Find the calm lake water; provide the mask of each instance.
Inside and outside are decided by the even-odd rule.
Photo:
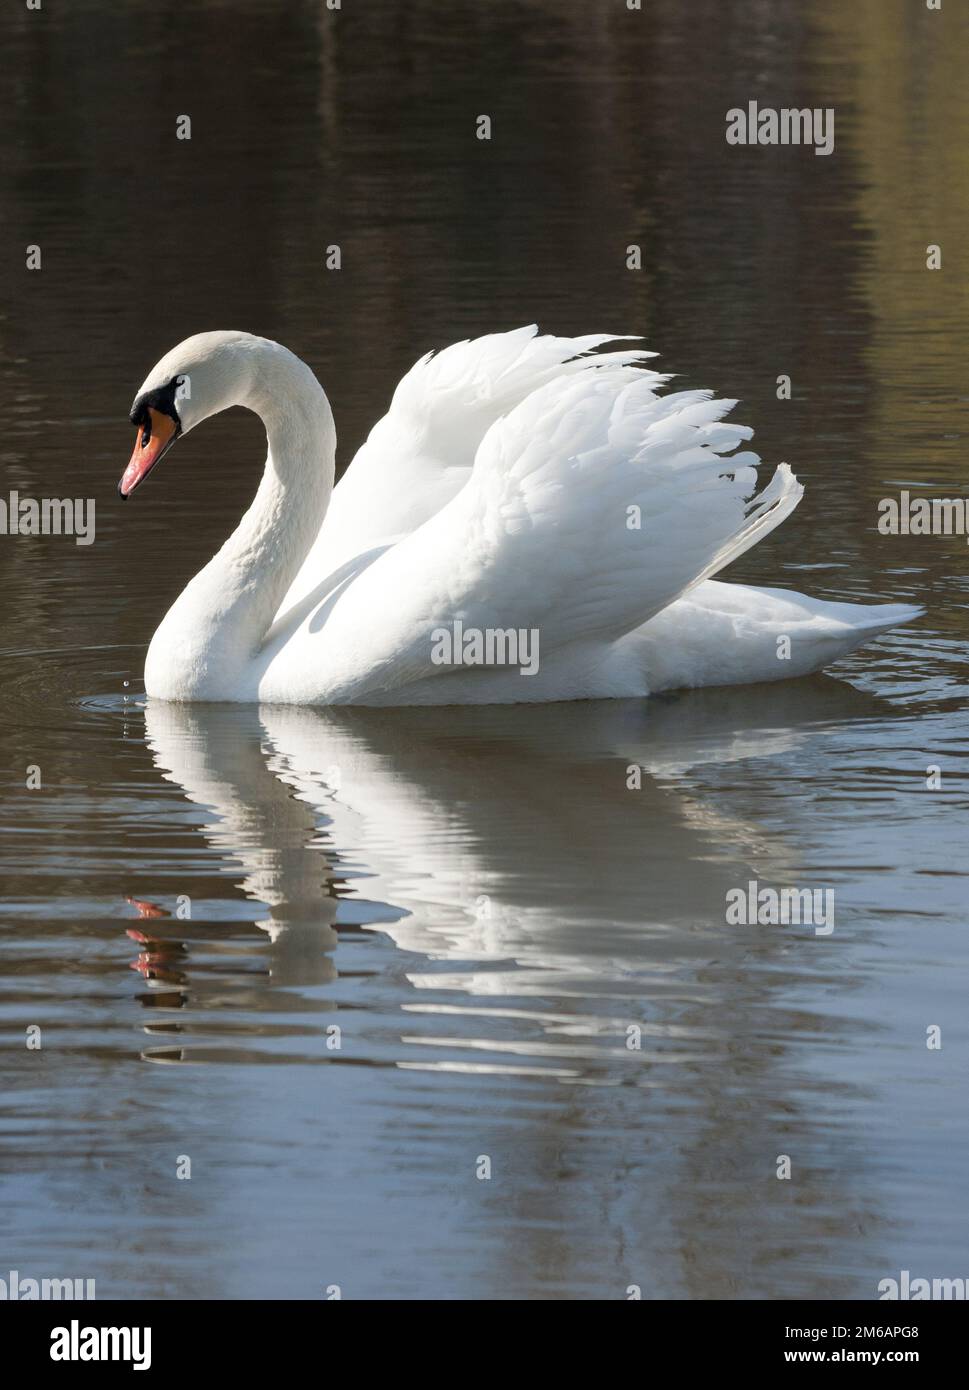
[[[0,536],[2,790],[0,794],[0,1275],[96,1277],[99,1297],[418,1298],[658,1298],[874,1298],[881,1278],[969,1276],[967,940],[967,551],[964,537],[880,537],[880,497],[964,495],[966,479],[969,133],[965,14],[887,0],[734,6],[549,3],[324,5],[82,1],[4,18],[0,491],[96,499],[96,541]],[[236,327],[280,339],[312,364],[333,400],[345,465],[409,364],[430,347],[535,320],[550,332],[641,332],[680,382],[737,396],[764,460],[788,460],[808,489],[796,516],[726,576],[830,597],[923,602],[927,616],[812,680],[608,704],[416,712],[164,706],[143,697],[143,652],[166,607],[233,527],[256,485],[265,441],[240,411],[200,428],[126,508],[114,491],[132,444],[126,410],[150,365],[187,334]],[[724,112],[749,101],[836,109],[836,151],[726,147]],[[749,882],[834,889],[836,929],[726,925],[725,893]],[[480,113],[493,116],[492,141],[474,139]],[[26,246],[42,247],[41,271],[23,269]],[[942,246],[943,269],[926,270],[927,244]],[[325,247],[337,243],[344,268],[326,272]],[[626,269],[628,245],[642,246],[643,270]]]

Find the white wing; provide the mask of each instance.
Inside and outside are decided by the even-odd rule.
[[[316,642],[296,643],[292,651],[327,673],[326,686],[310,698],[358,700],[454,669],[432,663],[433,631],[458,619],[476,629],[537,629],[544,658],[563,646],[579,643],[607,644],[646,620],[757,542],[792,512],[803,491],[785,464],[779,467],[767,488],[755,497],[757,455],[745,451],[728,456],[752,431],[722,419],[736,402],[712,399],[709,392],[691,391],[656,397],[653,376],[634,367],[608,366],[558,377],[526,398],[485,433],[467,483],[448,504],[353,578],[308,625]]]
[[[753,433],[749,428],[722,420],[737,402],[713,399],[710,392],[689,391],[658,398],[636,369],[612,369],[576,380],[557,381],[533,395],[488,433],[481,445],[467,493],[461,496],[468,529],[465,545],[474,544],[479,558],[476,574],[467,587],[467,598],[479,615],[491,610],[499,626],[539,626],[546,650],[580,639],[612,640],[648,619],[693,585],[715,573],[762,538],[793,510],[804,491],[783,464],[767,488],[756,496],[758,456],[751,452],[728,454]]]
[[[280,610],[281,616],[345,561],[415,530],[449,502],[467,482],[479,445],[491,425],[546,382],[612,364],[633,364],[657,355],[638,348],[591,354],[599,347],[618,340],[616,335],[596,334],[571,338],[538,334],[536,324],[510,331],[459,342],[436,354],[428,352],[401,378],[387,414],[377,423],[335,489],[321,532]],[[669,378],[644,369],[641,379],[656,388]]]

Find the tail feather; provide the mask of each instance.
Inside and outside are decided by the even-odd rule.
[[[744,526],[717,550],[703,570],[690,585],[690,589],[713,576],[759,542],[789,516],[799,504],[805,490],[786,463],[782,463],[777,468],[768,486],[752,500],[751,508]]]
[[[788,590],[765,589],[714,580],[699,585],[623,640],[641,665],[648,688],[654,693],[675,688],[744,684],[793,678],[820,671],[886,632],[921,616],[925,609],[911,604],[863,604],[822,600]],[[781,660],[779,638],[786,639]]]

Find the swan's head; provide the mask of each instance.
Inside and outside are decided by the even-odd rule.
[[[241,332],[222,331],[198,334],[183,341],[156,364],[135,396],[129,419],[138,428],[133,453],[117,487],[121,498],[126,498],[140,485],[180,435],[185,434],[201,421],[245,399],[255,379],[255,351],[267,345],[264,340]]]

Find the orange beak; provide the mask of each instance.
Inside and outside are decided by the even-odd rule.
[[[118,491],[122,499],[126,499],[143,480],[175,441],[177,436],[176,423],[167,415],[149,406],[148,413],[150,424],[139,428],[131,458],[119,482]]]

